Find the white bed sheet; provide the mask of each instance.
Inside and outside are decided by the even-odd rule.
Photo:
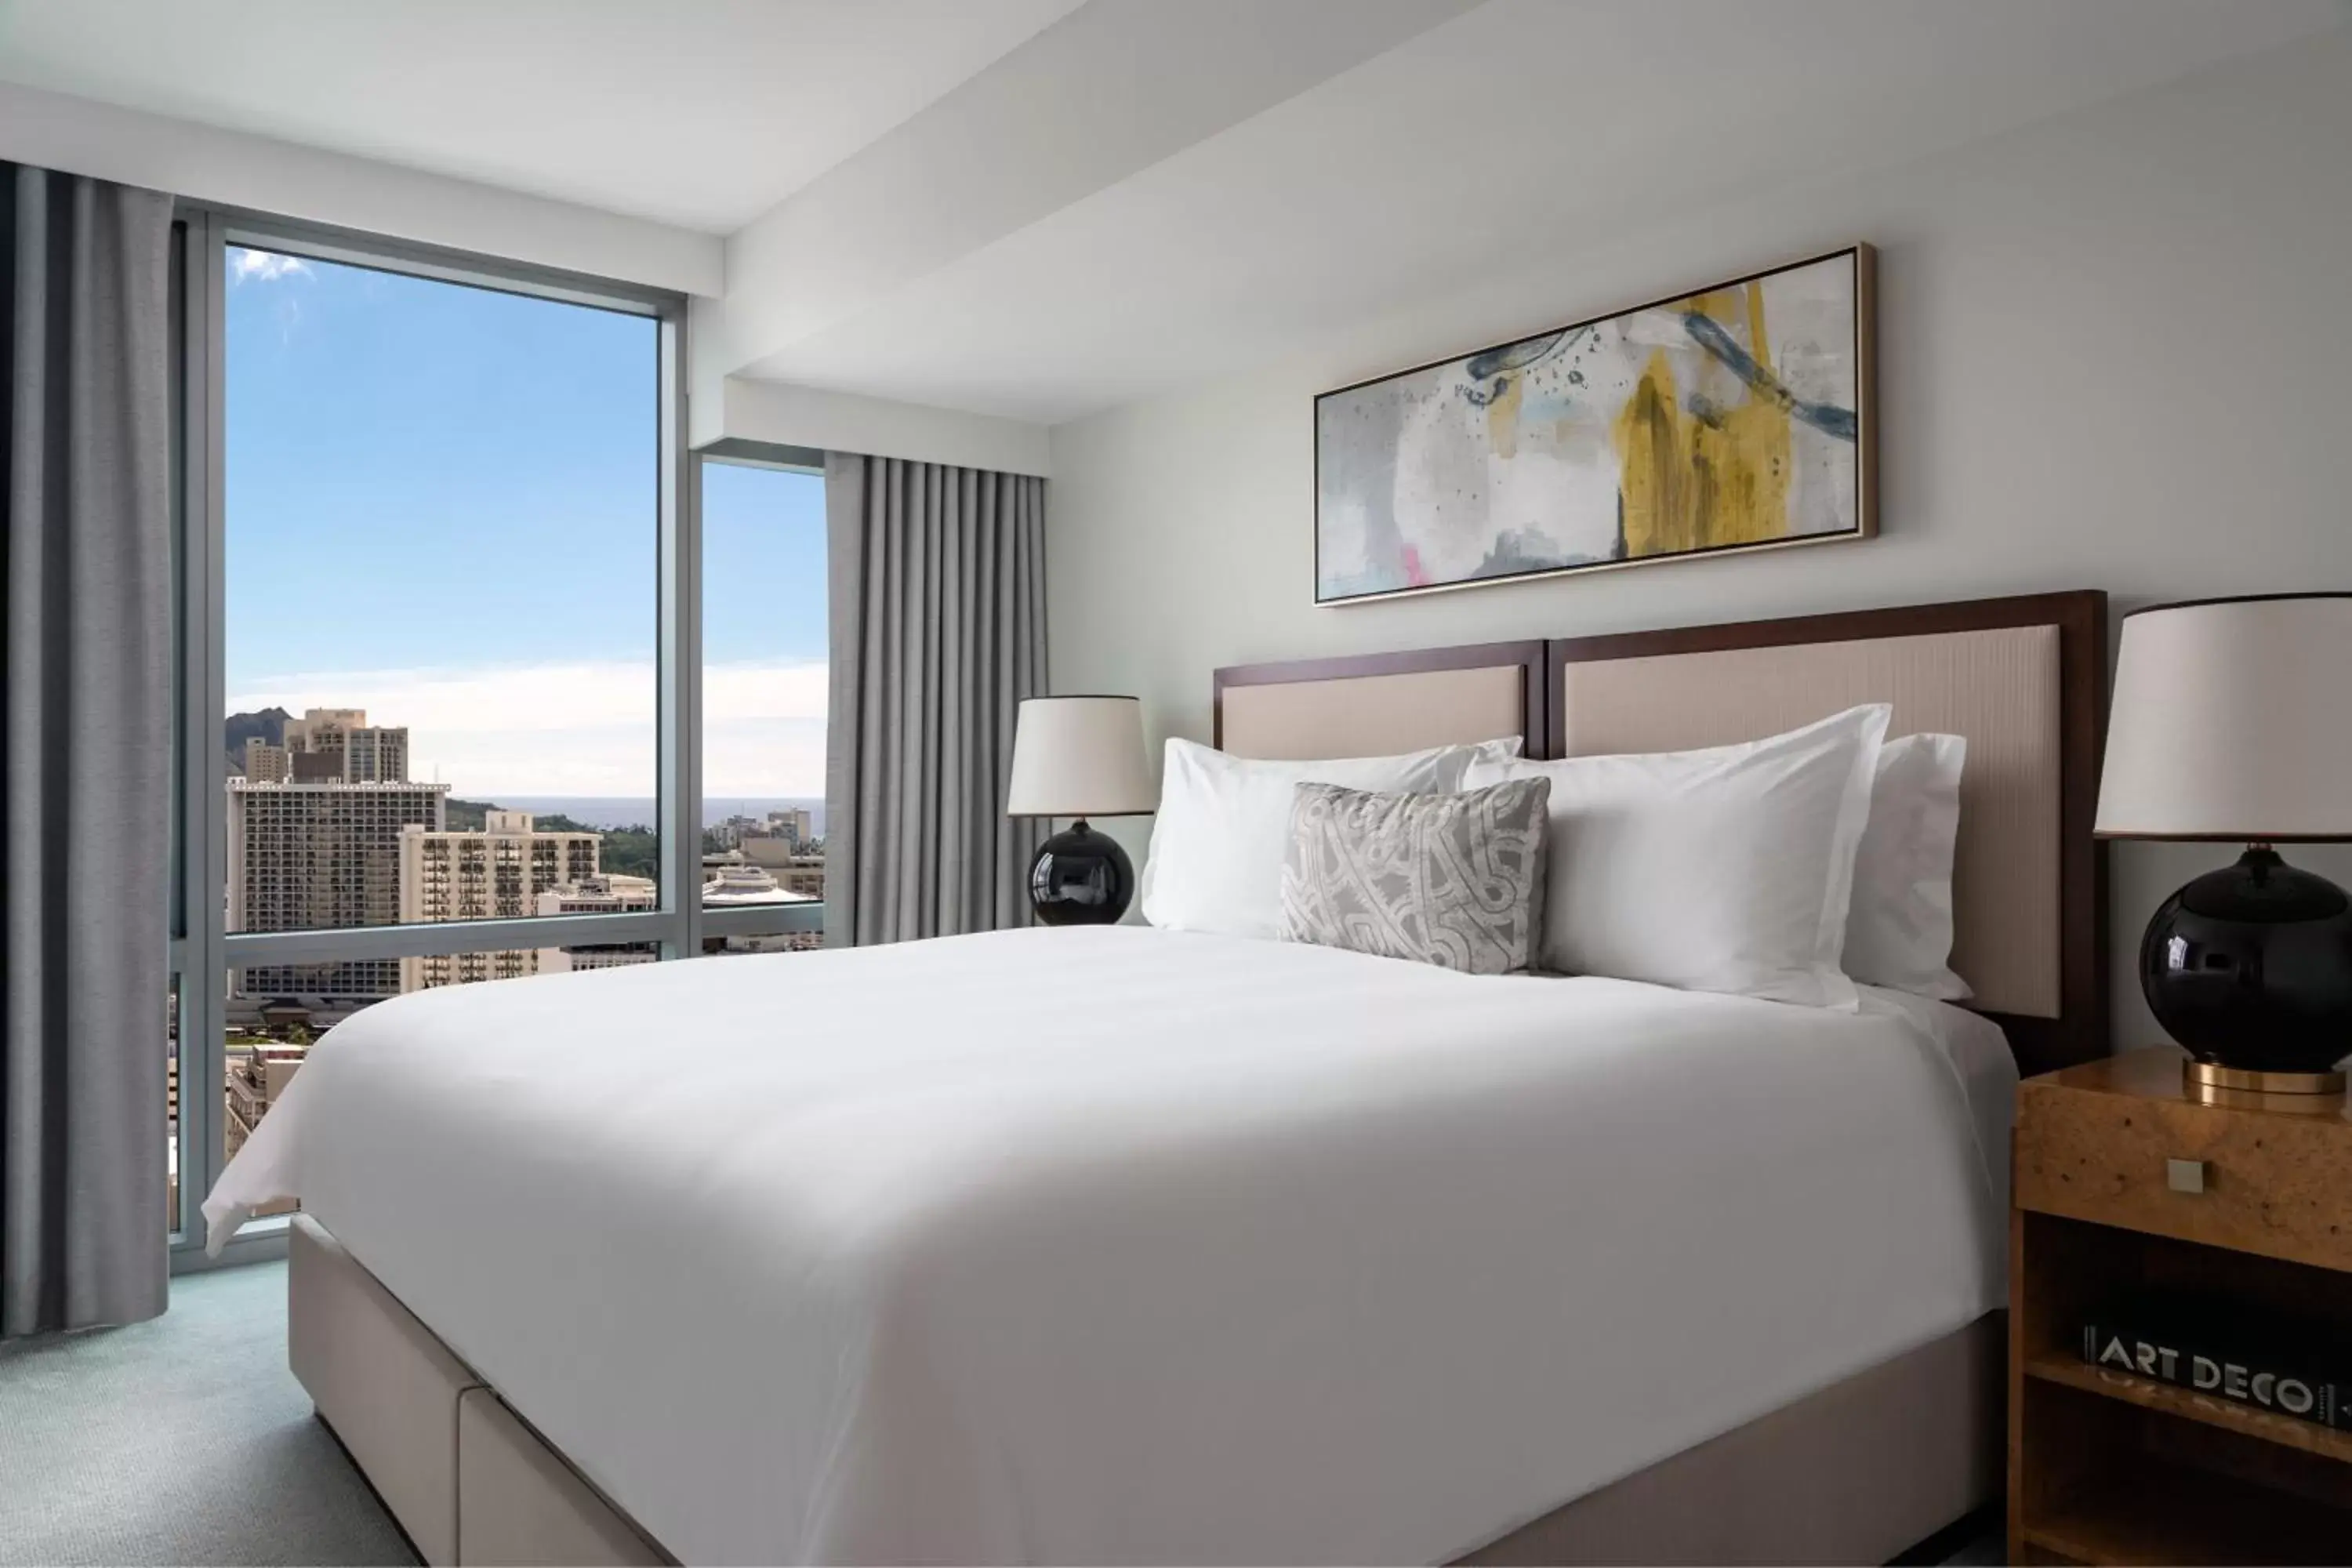
[[[1327,949],[1139,928],[1012,931],[885,948],[659,964],[428,992],[370,1008],[328,1036],[204,1206],[217,1245],[246,1205],[293,1195],[641,1524],[686,1562],[1435,1562],[1464,1552],[1565,1501],[1969,1321],[2000,1302],[2009,1057],[1992,1026],[1948,1005],[1871,992],[1858,1015],[1594,979],[1478,978]]]

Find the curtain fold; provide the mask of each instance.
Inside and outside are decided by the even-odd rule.
[[[1024,879],[1044,833],[1043,825],[1003,816],[1017,702],[1045,689],[1043,479],[882,458],[832,454],[826,458],[830,640],[826,872],[828,945],[865,944],[985,930],[1020,923],[1028,909]]]
[[[165,1102],[166,910],[169,895],[172,604],[168,270],[172,202],[166,195],[0,163],[0,494],[5,504],[5,665],[0,671],[0,1337],[142,1320],[163,1310],[167,1287]]]

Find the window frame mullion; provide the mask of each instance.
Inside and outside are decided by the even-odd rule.
[[[225,1077],[226,973],[222,960],[227,826],[221,803],[225,771],[218,740],[225,706],[223,524],[225,244],[217,214],[184,205],[179,215],[184,220],[182,398],[180,697],[184,704],[178,763],[181,868],[175,917],[180,1043],[179,1121],[179,1223],[173,1254],[200,1254],[204,1237],[199,1206],[224,1166],[221,1093]]]
[[[681,309],[662,315],[659,333],[662,443],[657,679],[660,693],[659,784],[661,907],[671,921],[662,955],[665,960],[702,955],[701,866],[702,658],[698,465],[685,453],[687,318]]]

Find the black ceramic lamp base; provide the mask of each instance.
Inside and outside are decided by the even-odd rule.
[[[2144,993],[2158,1022],[2194,1058],[2189,1068],[2191,1084],[2277,1093],[2341,1093],[2346,1080],[2336,1066],[2352,1052],[2352,898],[2324,877],[2289,866],[2267,845],[2256,844],[2231,867],[2208,873],[2181,888],[2160,906],[2140,945],[2140,973]]]
[[[1135,879],[1130,859],[1117,840],[1094,830],[1081,817],[1069,828],[1047,838],[1033,864],[1028,883],[1034,915],[1042,925],[1114,924],[1123,916],[1134,893]]]

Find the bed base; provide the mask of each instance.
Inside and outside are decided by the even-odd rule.
[[[1727,1563],[1885,1563],[1992,1500],[2000,1491],[2004,1461],[2006,1311],[1997,1312],[1574,1500],[1459,1560],[1486,1564]]]
[[[660,1564],[675,1561],[591,1486],[319,1224],[299,1213],[290,1221],[289,1278],[289,1362],[326,1422],[426,1564]]]
[[[2004,1314],[1997,1313],[1573,1501],[1459,1559],[1468,1563],[1885,1563],[1998,1496],[2002,1468]],[[289,1243],[289,1358],[295,1375],[427,1564],[638,1565],[676,1561],[582,1476],[312,1218],[295,1215]]]

